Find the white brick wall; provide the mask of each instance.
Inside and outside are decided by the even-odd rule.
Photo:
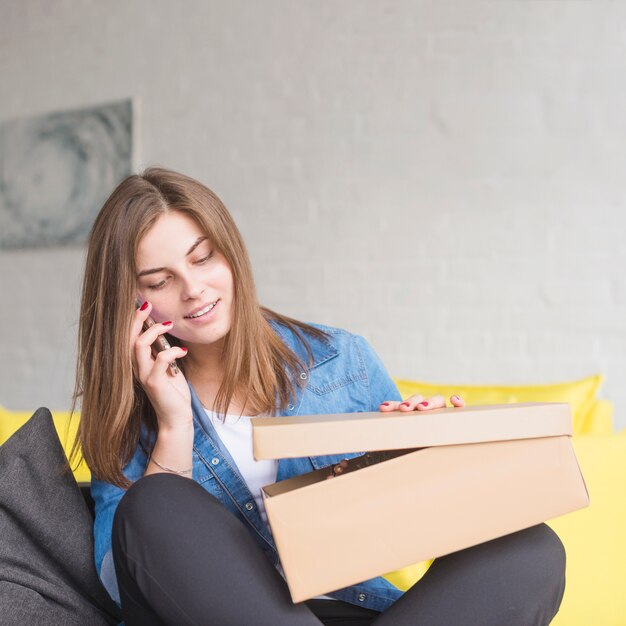
[[[132,96],[141,104],[139,165],[160,163],[196,176],[215,189],[236,216],[249,245],[263,303],[297,317],[346,327],[369,337],[394,375],[435,381],[537,383],[566,380],[601,371],[607,375],[603,395],[615,402],[617,425],[626,427],[626,414],[618,407],[626,401],[626,236],[626,3],[605,1],[457,0],[186,1],[184,13],[165,0],[119,2],[27,0],[0,5],[0,121]],[[0,253],[0,345],[0,404],[14,408],[68,407],[72,383],[81,250]]]

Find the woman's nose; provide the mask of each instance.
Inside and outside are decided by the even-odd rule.
[[[184,300],[191,299],[196,299],[203,293],[204,289],[204,285],[200,281],[196,280],[189,276],[185,276],[187,277],[183,277],[182,284],[182,296]]]

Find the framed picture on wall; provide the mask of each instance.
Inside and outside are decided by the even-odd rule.
[[[0,123],[0,249],[40,248],[83,244],[86,239],[96,214],[116,184],[133,171],[133,104],[131,99]]]

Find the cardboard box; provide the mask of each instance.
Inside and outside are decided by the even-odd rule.
[[[426,412],[361,413],[333,415],[257,418],[252,419],[255,459],[295,457],[397,449],[396,457],[328,480],[329,469],[316,470],[263,488],[265,507],[293,601],[300,602],[427,559],[438,557],[536,524],[583,507],[590,501],[571,443],[571,415],[569,405],[552,402],[439,409]]]

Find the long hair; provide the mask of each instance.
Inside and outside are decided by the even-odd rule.
[[[231,325],[223,345],[223,378],[212,409],[220,415],[225,414],[235,394],[242,394],[247,412],[273,414],[278,409],[284,409],[295,397],[294,379],[301,386],[301,380],[295,373],[307,367],[280,339],[269,324],[269,319],[288,327],[298,338],[307,351],[310,366],[311,352],[304,334],[324,338],[324,331],[259,306],[249,257],[239,231],[227,209],[212,191],[194,179],[164,168],[151,167],[122,181],[107,200],[97,216],[89,237],[81,301],[76,378],[72,413],[80,402],[80,423],[70,458],[75,460],[81,451],[94,477],[124,488],[131,484],[121,471],[135,452],[143,423],[150,434],[158,431],[156,415],[132,368],[130,340],[130,328],[135,308],[137,270],[135,257],[139,241],[164,212],[178,211],[192,218],[226,259],[232,271],[234,291]],[[172,345],[181,345],[175,337],[166,335]],[[184,373],[184,358],[179,362]]]

